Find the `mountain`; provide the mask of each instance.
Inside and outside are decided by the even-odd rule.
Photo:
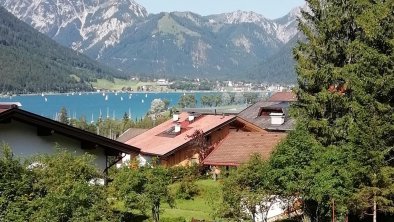
[[[266,79],[270,79],[269,83],[270,82],[279,83],[285,83],[290,84],[296,82],[295,68],[295,61],[293,57],[293,49],[296,45],[298,41],[301,41],[305,38],[299,33],[298,33],[274,54],[270,57],[264,60],[250,70],[248,75],[249,79],[260,79],[264,80]]]
[[[115,75],[119,75],[119,73],[99,64],[95,61],[66,47],[60,45],[53,40],[18,19],[1,6],[0,9],[0,89],[0,93],[4,92],[25,93],[48,91],[54,91],[61,92],[77,90],[93,90],[89,82],[94,81],[97,77],[110,79]]]
[[[177,12],[153,14],[148,14],[145,8],[132,0],[0,0],[0,4],[4,6],[11,12],[19,18],[63,45],[74,49],[117,69],[130,73],[145,75],[170,76],[233,78],[245,77],[246,73],[253,67],[277,54],[297,33],[296,17],[300,9],[294,10],[280,19],[272,20],[253,12],[239,11],[207,16],[203,16],[190,12]]]

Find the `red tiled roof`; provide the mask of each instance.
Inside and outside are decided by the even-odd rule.
[[[268,99],[268,102],[292,102],[297,101],[297,99],[296,95],[292,92],[277,92]]]
[[[275,147],[286,135],[285,133],[271,133],[249,132],[235,132],[233,131],[226,137],[218,147],[209,154],[207,158],[205,158],[203,162],[205,165],[228,166],[237,166],[248,161],[252,154],[256,153],[260,154],[264,158],[268,158],[271,153]]]
[[[137,136],[125,142],[127,144],[141,149],[141,153],[153,155],[163,156],[180,147],[188,142],[193,138],[187,137],[193,134],[197,130],[201,130],[205,133],[209,133],[214,129],[222,126],[235,120],[235,116],[231,115],[227,116],[217,115],[202,115],[194,120],[193,122],[189,123],[187,119],[188,117],[188,113],[184,112],[179,115],[179,120],[182,129],[180,134],[176,135],[167,133],[166,131],[171,131],[171,129],[175,124],[173,120],[169,120],[153,128],[148,131]]]

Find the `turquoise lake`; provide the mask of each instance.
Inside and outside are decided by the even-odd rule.
[[[76,93],[45,95],[28,95],[0,98],[0,102],[20,102],[22,105],[22,109],[53,119],[63,106],[66,108],[69,116],[75,118],[85,117],[87,121],[96,120],[99,116],[118,119],[123,117],[124,113],[130,113],[133,119],[143,117],[147,113],[150,108],[152,100],[157,99],[166,99],[170,101],[170,107],[176,105],[181,97],[184,93],[177,92],[165,93],[146,92],[118,93],[85,93],[80,94]],[[199,92],[186,94],[194,94],[199,102],[201,95],[208,94],[217,94],[214,92]]]

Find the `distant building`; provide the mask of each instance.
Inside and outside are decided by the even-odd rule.
[[[156,83],[158,86],[168,86],[169,84],[169,82],[165,79],[158,79]]]

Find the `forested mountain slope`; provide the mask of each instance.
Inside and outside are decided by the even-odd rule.
[[[298,41],[304,41],[305,38],[299,33],[298,33],[283,46],[274,54],[268,58],[263,60],[261,63],[251,69],[250,74],[247,76],[251,79],[268,79],[272,82],[279,83],[296,83],[295,66],[295,61],[293,57],[293,49],[297,44]]]
[[[135,0],[70,0],[66,1],[26,0],[0,0],[0,4],[13,14],[33,27],[63,45],[71,48],[109,66],[134,75],[164,77],[191,77],[226,79],[247,79],[251,77],[260,78],[251,80],[275,82],[279,79],[294,80],[295,76],[291,59],[282,63],[278,63],[280,72],[273,74],[261,69],[255,71],[263,71],[253,76],[248,74],[252,68],[265,61],[288,59],[279,54],[286,45],[298,32],[296,19],[300,12],[300,8],[296,8],[281,18],[273,20],[254,12],[238,11],[214,15],[202,16],[192,12],[164,12],[156,14],[149,14],[146,9]]]
[[[1,6],[0,9],[0,93],[8,92],[19,93],[27,93],[47,91],[61,92],[83,90],[91,90],[92,88],[89,82],[93,81],[97,78],[113,78],[114,75],[121,75],[116,71],[112,70],[81,54],[60,45],[45,35],[40,33],[30,26],[19,20]]]

